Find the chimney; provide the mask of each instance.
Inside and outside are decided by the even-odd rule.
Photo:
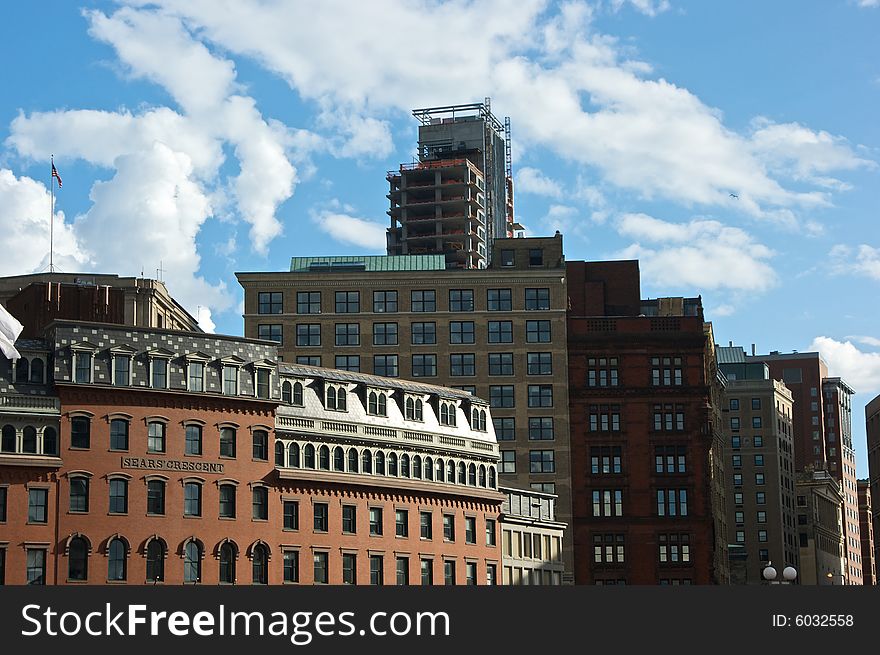
[[[733,347],[733,343],[731,339],[729,342],[729,347]]]
[[[757,344],[753,343],[751,345],[751,352],[752,356],[756,356],[756,345]]]

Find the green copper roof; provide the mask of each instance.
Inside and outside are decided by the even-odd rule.
[[[444,270],[446,267],[444,254],[434,255],[394,255],[348,256],[302,257],[291,257],[290,272],[317,272],[326,271],[335,272],[358,271],[370,272]]]

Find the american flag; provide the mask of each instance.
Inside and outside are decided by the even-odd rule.
[[[58,183],[58,187],[61,188],[62,186],[62,181],[54,165],[54,163],[52,163],[52,170],[51,174],[53,178],[57,179]]]

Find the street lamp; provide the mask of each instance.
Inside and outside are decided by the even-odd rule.
[[[835,577],[840,577],[842,582],[840,583],[843,584],[844,578],[843,574],[841,573],[837,573],[829,572],[825,574],[827,575],[826,576],[829,580],[829,585],[834,585],[834,581],[833,581]]]
[[[785,567],[782,572],[782,580],[777,580],[778,572],[768,561],[768,565],[763,569],[762,574],[763,578],[770,584],[793,584],[796,579],[798,574],[796,568],[789,566]]]

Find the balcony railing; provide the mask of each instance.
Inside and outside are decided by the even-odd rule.
[[[20,410],[32,412],[52,412],[56,413],[60,412],[60,401],[58,397],[41,396],[21,394],[2,394],[0,397],[0,409]]]

